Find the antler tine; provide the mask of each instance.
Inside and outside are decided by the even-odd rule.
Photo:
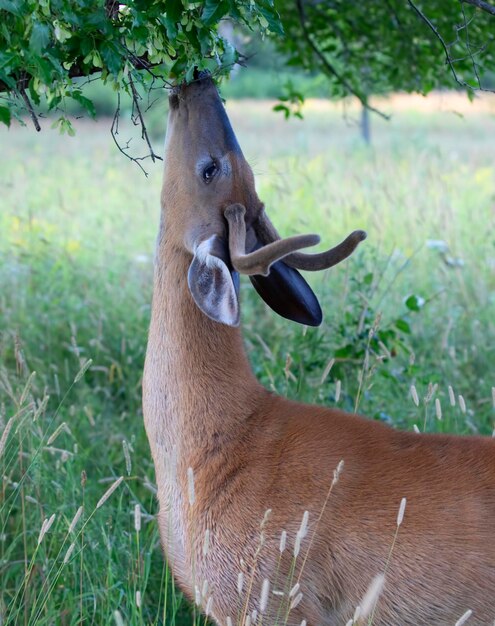
[[[243,274],[252,275],[268,275],[272,264],[288,255],[293,254],[296,250],[318,244],[321,239],[316,235],[300,235],[274,241],[263,247],[250,253],[245,253],[246,229],[244,217],[246,208],[238,203],[228,206],[224,213],[229,225],[229,248],[232,264],[235,270]]]
[[[322,253],[310,254],[298,252],[292,253],[284,258],[284,262],[288,265],[294,268],[309,271],[316,271],[329,268],[337,264],[346,259],[367,236],[366,232],[361,230],[357,230],[352,232],[349,236],[336,246]],[[257,234],[263,243],[269,244],[280,239],[279,234],[263,210],[260,215],[256,224],[255,229]]]
[[[365,231],[357,230],[352,232],[349,236],[336,246],[322,253],[308,254],[297,252],[287,256],[284,260],[286,264],[294,268],[309,271],[316,271],[329,268],[339,263],[349,257],[359,244],[361,242],[366,239],[367,235]]]

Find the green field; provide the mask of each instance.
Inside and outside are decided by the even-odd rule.
[[[161,554],[155,521],[154,473],[142,421],[140,385],[150,308],[153,248],[158,226],[161,164],[146,163],[149,178],[114,149],[109,132],[110,122],[77,121],[75,138],[61,137],[48,127],[39,135],[31,128],[0,128],[0,404],[0,625],[57,624],[191,624],[194,618],[173,588]],[[362,413],[402,429],[491,435],[494,426],[495,346],[495,104],[485,101],[457,115],[457,102],[445,96],[441,106],[414,108],[418,101],[382,104],[394,113],[390,122],[373,118],[373,146],[362,145],[354,112],[310,102],[304,120],[283,121],[266,102],[235,102],[227,104],[239,141],[256,174],[258,191],[280,233],[318,232],[325,247],[333,245],[354,228],[366,229],[369,239],[341,266],[310,278],[324,310],[325,321],[320,329],[305,329],[275,317],[256,296],[247,280],[242,287],[244,336],[254,370],[263,383],[284,395]],[[101,506],[96,505],[110,485],[122,475],[125,479]],[[54,515],[53,524],[39,542],[43,521]],[[143,513],[139,532],[135,526],[135,505]],[[73,530],[70,523],[81,505],[85,508]],[[411,384],[417,388],[419,407],[411,400]],[[165,110],[154,114],[158,128],[166,116]],[[132,131],[123,125],[121,137]]]

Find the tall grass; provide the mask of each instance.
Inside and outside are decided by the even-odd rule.
[[[191,624],[193,619],[163,563],[154,516],[156,510],[153,467],[142,423],[140,389],[151,293],[152,258],[159,211],[160,165],[150,169],[149,180],[112,148],[106,121],[98,124],[81,123],[75,139],[60,138],[50,131],[38,136],[29,129],[0,130],[2,186],[0,213],[0,624]],[[362,147],[356,129],[336,111],[315,106],[303,121],[285,122],[270,112],[269,104],[231,104],[229,108],[240,142],[258,177],[258,190],[275,224],[284,235],[309,230],[321,233],[324,244],[331,245],[353,228],[366,228],[370,237],[344,266],[310,278],[321,300],[326,320],[320,329],[304,329],[278,318],[261,303],[247,282],[242,285],[244,334],[253,368],[264,384],[287,396],[357,411],[407,430],[492,434],[495,413],[493,407],[495,332],[495,169],[492,156],[495,121],[489,113],[469,114],[462,118],[447,112],[398,112],[391,123],[375,123],[373,149]],[[98,506],[105,491],[123,477],[110,497]]]

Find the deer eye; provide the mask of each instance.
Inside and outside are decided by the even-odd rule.
[[[210,183],[211,181],[217,173],[218,171],[218,166],[216,161],[212,161],[208,166],[203,169],[202,176],[205,183]]]

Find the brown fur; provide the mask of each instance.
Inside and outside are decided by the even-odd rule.
[[[253,581],[248,611],[258,608],[263,578],[275,583],[281,530],[288,531],[288,547],[279,566],[277,589],[282,589],[290,568],[295,537],[304,511],[309,510],[309,532],[303,542],[293,583],[310,545],[310,550],[300,581],[304,599],[288,616],[290,625],[306,619],[311,626],[346,624],[374,576],[384,571],[396,527],[400,498],[407,497],[407,508],[387,570],[385,587],[374,618],[374,626],[451,626],[468,609],[474,610],[468,625],[492,625],[495,617],[495,444],[487,438],[407,434],[341,411],[295,403],[269,393],[255,380],[244,352],[240,330],[210,321],[195,305],[186,286],[193,241],[226,232],[223,209],[236,201],[246,206],[249,225],[261,208],[250,168],[227,134],[216,91],[208,80],[183,88],[170,114],[162,202],[162,224],[158,245],[152,314],[143,385],[145,423],[155,464],[160,505],[159,522],[164,548],[176,580],[191,599],[207,579],[209,587],[201,606],[213,595],[212,616],[224,626],[229,615],[235,624],[245,608],[236,591],[238,572],[245,572],[245,588]],[[195,160],[203,147],[221,152],[229,160],[231,171],[221,182],[207,187],[195,176]],[[316,527],[336,467],[342,458],[345,466]],[[192,506],[188,503],[187,467],[194,469],[196,499]],[[270,594],[271,613],[263,621],[266,626],[273,624],[279,597]],[[261,521],[268,508],[273,509],[264,529],[265,542],[258,554]],[[209,553],[202,555],[203,536],[207,528],[211,534]]]

